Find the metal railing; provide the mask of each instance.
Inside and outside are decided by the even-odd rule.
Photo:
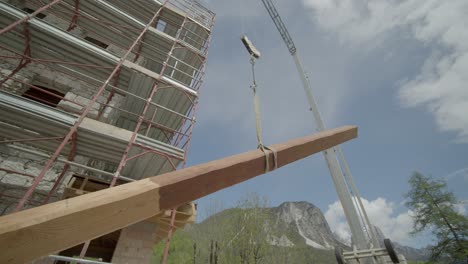
[[[207,28],[211,28],[215,15],[216,14],[205,7],[197,1],[193,0],[169,0],[169,4],[179,9],[184,12],[187,16],[196,21],[202,25]]]

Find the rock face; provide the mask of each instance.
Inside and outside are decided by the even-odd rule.
[[[278,207],[270,209],[274,223],[275,229],[280,233],[280,237],[285,237],[292,241],[300,242],[300,240],[307,245],[320,249],[332,249],[339,243],[334,237],[327,222],[320,209],[309,203],[305,202],[285,202]]]
[[[348,247],[338,240],[331,230],[321,210],[312,204],[307,202],[283,202],[280,206],[268,209],[270,210],[273,228],[276,232],[277,236],[273,236],[269,243],[273,245],[285,246],[290,247],[294,245],[298,246],[304,244],[318,249],[333,250],[336,245],[344,248]],[[406,246],[393,242],[396,251],[403,255],[409,260],[427,260],[429,255],[428,249],[418,249]],[[382,248],[385,236],[379,228],[375,227],[377,236]]]

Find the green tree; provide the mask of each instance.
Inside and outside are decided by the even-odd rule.
[[[441,180],[436,180],[425,176],[417,172],[410,177],[409,182],[411,189],[406,195],[408,199],[406,204],[414,213],[413,217],[414,221],[414,230],[410,233],[415,234],[431,229],[437,240],[436,244],[431,247],[431,259],[454,263],[468,263],[468,218],[458,213],[454,210],[454,206],[457,202],[454,194],[446,189],[446,183]]]
[[[264,208],[267,207],[267,199],[259,197],[256,193],[249,193],[237,203],[237,213],[231,216],[229,227],[224,225],[228,239],[223,246],[225,260],[228,259],[233,261],[233,263],[250,264],[254,264],[265,263],[265,260],[269,246],[267,243],[268,229],[267,220],[268,222],[268,215]]]

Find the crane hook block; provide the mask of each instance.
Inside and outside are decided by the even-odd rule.
[[[260,53],[257,49],[247,37],[248,36],[242,35],[241,38],[241,40],[248,51],[250,55],[257,59],[260,58],[261,54]]]

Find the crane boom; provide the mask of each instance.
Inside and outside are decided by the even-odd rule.
[[[268,0],[262,0],[263,3],[274,23],[285,43],[291,55],[294,55],[296,52],[296,48],[294,43],[291,37],[280,16],[272,2]]]
[[[375,248],[378,244],[374,232],[360,199],[358,191],[354,184],[344,157],[340,148],[337,146],[323,152],[326,161],[333,181],[340,200],[351,231],[354,245],[359,249],[368,249],[370,245],[367,243],[370,242]],[[325,126],[312,93],[312,89],[299,57],[294,43],[288,31],[274,5],[271,0],[262,0],[264,5],[280,34],[293,58],[304,88],[310,108],[314,116],[318,131],[325,131]],[[346,172],[346,174],[343,173],[343,169],[340,164],[340,161]],[[366,234],[366,230],[370,241],[366,238]],[[338,161],[337,153],[340,159]]]

